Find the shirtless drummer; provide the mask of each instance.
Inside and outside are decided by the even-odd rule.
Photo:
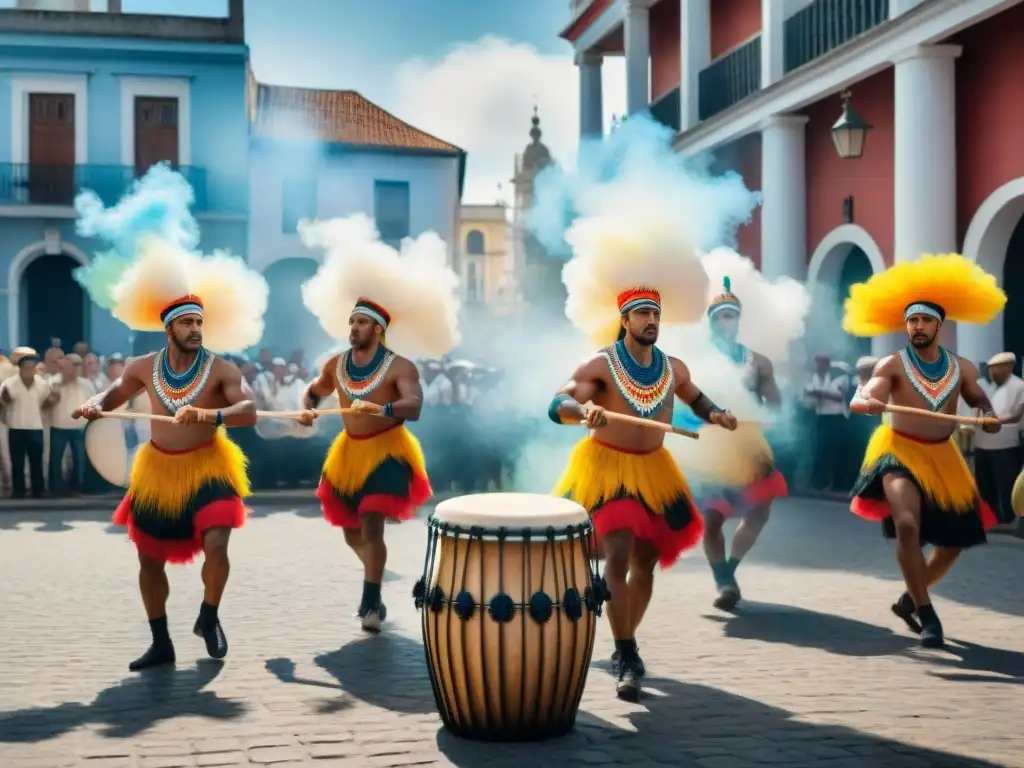
[[[153,413],[173,415],[174,422],[153,421],[151,441],[140,447],[134,458],[129,489],[112,517],[115,524],[125,526],[137,549],[140,565],[139,584],[152,635],[152,646],[128,667],[132,672],[175,661],[175,651],[168,628],[166,610],[169,588],[165,565],[189,563],[202,551],[204,597],[192,632],[204,640],[208,654],[217,660],[227,655],[228,645],[218,612],[229,574],[228,544],[231,530],[244,525],[247,513],[242,500],[250,494],[244,454],[227,435],[226,428],[253,426],[257,417],[252,394],[237,367],[204,346],[204,335],[219,352],[237,349],[259,342],[265,297],[245,295],[246,288],[263,282],[258,273],[248,273],[242,261],[220,260],[166,259],[163,251],[150,258],[144,256],[109,293],[114,297],[112,314],[134,330],[150,331],[163,325],[168,345],[160,351],[131,359],[110,387],[75,410],[73,417],[94,421],[145,391]],[[209,287],[205,300],[191,293],[177,298],[157,295],[163,289],[178,290],[182,284]],[[164,306],[157,319],[146,314],[153,307]]]
[[[941,647],[944,643],[943,629],[928,591],[948,573],[963,550],[986,542],[986,530],[997,523],[994,513],[980,497],[973,477],[952,438],[954,422],[890,412],[890,422],[877,427],[868,445],[859,478],[854,486],[851,511],[864,518],[883,522],[884,536],[896,539],[897,558],[907,589],[891,610],[919,635],[922,647]],[[951,254],[902,262],[852,289],[846,304],[844,330],[860,337],[906,330],[908,346],[878,362],[869,381],[858,390],[849,407],[857,414],[883,414],[888,404],[955,416],[959,397],[991,418],[982,428],[994,433],[1001,427],[979,382],[976,366],[939,345],[939,333],[945,321],[986,324],[1003,310],[1006,298],[993,277],[962,256]],[[922,544],[933,545],[931,556],[925,561]]]
[[[636,701],[645,669],[635,638],[652,594],[655,566],[670,567],[686,549],[694,547],[700,540],[704,525],[684,476],[663,444],[666,432],[609,421],[607,411],[671,424],[675,396],[681,398],[702,420],[734,431],[737,419],[713,404],[695,385],[684,362],[666,355],[656,346],[661,320],[661,296],[650,287],[636,287],[622,291],[616,298],[621,321],[617,340],[580,365],[550,404],[549,417],[558,424],[584,424],[594,432],[576,445],[554,493],[574,500],[590,513],[605,562],[604,577],[610,592],[607,610],[615,645],[612,661],[618,676],[617,692],[621,698]]]

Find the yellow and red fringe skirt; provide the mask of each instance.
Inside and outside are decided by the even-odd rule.
[[[359,529],[363,513],[377,513],[394,520],[412,519],[418,508],[433,495],[426,471],[423,453],[418,440],[400,423],[369,435],[351,435],[344,430],[339,434],[330,448],[323,467],[322,478],[317,491],[324,517],[331,525],[347,529]]]
[[[629,452],[586,436],[573,449],[567,466],[554,491],[555,495],[571,499],[586,509],[590,515],[598,539],[614,531],[629,530],[636,539],[648,541],[658,551],[660,567],[668,568],[687,550],[695,546],[703,536],[704,522],[694,502],[687,482],[674,459],[663,446],[646,453]]]
[[[751,424],[740,424],[735,431],[717,430],[702,432],[702,442],[721,441],[722,445],[701,446],[700,450],[709,454],[709,461],[719,465],[714,468],[714,475],[695,483],[699,506],[705,513],[714,512],[726,518],[742,517],[750,512],[770,505],[774,500],[788,496],[788,488],[785,478],[775,467],[773,453],[761,430]]]
[[[980,498],[974,478],[952,438],[934,442],[928,442],[897,431],[884,423],[874,431],[867,447],[860,475],[853,488],[851,511],[862,518],[883,523],[883,534],[888,538],[895,538],[895,529],[882,483],[885,474],[896,474],[909,478],[921,494],[921,543],[952,548],[966,548],[986,542],[986,531],[997,524],[996,516],[988,504]]]
[[[202,549],[202,533],[213,528],[240,528],[245,524],[247,512],[242,500],[250,494],[246,457],[238,446],[229,439],[224,428],[219,428],[210,440],[185,451],[170,451],[150,442],[140,446],[133,463],[128,491],[112,516],[115,525],[127,526],[130,540],[134,542],[140,555],[164,562],[179,564],[191,562]]]

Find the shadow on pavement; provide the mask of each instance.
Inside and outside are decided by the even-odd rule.
[[[670,679],[651,678],[645,682],[646,695],[621,725],[605,721],[587,712],[581,712],[574,731],[561,739],[532,744],[488,744],[460,740],[442,729],[437,736],[438,749],[456,766],[519,767],[526,764],[545,765],[611,764],[668,765],[683,768],[717,765],[784,765],[788,768],[804,768],[868,766],[883,768],[995,768],[996,764],[930,750],[865,734],[845,727],[797,722],[788,711],[702,685],[686,684]]]
[[[783,605],[752,602],[744,602],[730,615],[705,615],[706,619],[722,624],[725,636],[734,639],[753,640],[821,650],[839,655],[858,657],[898,654],[929,663],[952,668],[949,672],[933,672],[947,680],[1024,683],[1024,653],[993,648],[948,638],[946,648],[939,651],[918,652],[917,637],[849,618]]]
[[[362,701],[377,707],[405,714],[419,714],[432,713],[436,710],[421,643],[398,635],[381,634],[350,642],[337,650],[317,656],[313,662],[336,680],[337,684],[295,676],[295,661],[286,658],[270,659],[265,664],[266,668],[282,682],[336,690],[340,696],[332,702],[328,700],[322,706],[343,709],[351,705],[350,699]]]
[[[100,733],[104,738],[117,739],[130,738],[165,720],[192,716],[218,720],[237,719],[247,711],[241,702],[219,698],[214,692],[201,690],[220,674],[223,664],[210,660],[202,660],[192,669],[179,670],[173,667],[155,668],[125,679],[121,682],[100,692],[91,703],[68,702],[52,707],[43,707],[0,713],[0,743],[35,743],[55,738],[86,725],[101,726]]]

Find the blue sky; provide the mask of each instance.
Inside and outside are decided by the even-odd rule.
[[[539,107],[545,142],[560,161],[571,166],[578,139],[578,79],[570,45],[557,36],[569,19],[569,0],[246,0],[246,31],[254,72],[261,81],[274,84],[355,90],[410,123],[468,150],[466,202],[490,202],[499,195],[508,200],[515,155],[526,147],[533,104]],[[227,0],[122,0],[123,12],[201,16],[226,16]],[[624,68],[620,60],[611,60],[604,66],[604,102],[607,119],[624,108]],[[106,0],[91,0],[93,10],[106,10]],[[16,0],[0,0],[0,7],[13,7]]]

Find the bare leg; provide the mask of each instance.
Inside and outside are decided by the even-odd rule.
[[[963,551],[962,549],[943,547],[934,547],[927,562],[928,586],[929,588],[934,586],[946,576],[956,562]]]
[[[725,519],[718,511],[708,511],[705,515],[705,527],[703,539],[703,548],[709,564],[724,563],[726,556],[726,547],[723,528]]]
[[[204,564],[202,568],[202,577],[204,585],[204,598],[194,629],[194,634],[204,639],[208,653],[212,658],[219,659],[227,655],[228,647],[226,637],[219,621],[218,610],[228,578],[230,569],[228,554],[228,546],[231,530],[227,528],[211,528],[203,532]]]
[[[921,498],[918,490],[908,478],[890,474],[883,477],[883,487],[890,509],[896,533],[897,543],[897,560],[905,581],[908,593],[916,606],[922,629],[921,634],[922,645],[933,646],[942,645],[942,629],[931,603],[928,591],[928,568],[921,548],[920,533]]]
[[[363,594],[358,613],[362,620],[363,629],[370,632],[378,632],[386,613],[381,597],[381,586],[387,558],[387,549],[384,538],[385,518],[381,513],[368,512],[362,514],[360,536],[362,544],[360,558],[364,566],[364,577]]]
[[[365,564],[363,552],[364,546],[361,530],[357,529],[344,529],[344,535],[346,543],[358,557],[361,563]]]
[[[175,662],[175,652],[168,632],[166,612],[166,604],[169,594],[169,585],[166,574],[164,562],[140,555],[139,587],[152,634],[152,644],[142,656],[129,664],[129,671],[138,671],[164,664],[171,664]]]
[[[627,582],[628,586],[631,621],[630,637],[635,637],[652,597],[655,570],[658,562],[658,553],[649,542],[634,539]]]
[[[770,505],[749,511],[739,524],[733,536],[730,549],[730,560],[738,563],[750,551],[770,517]]]

